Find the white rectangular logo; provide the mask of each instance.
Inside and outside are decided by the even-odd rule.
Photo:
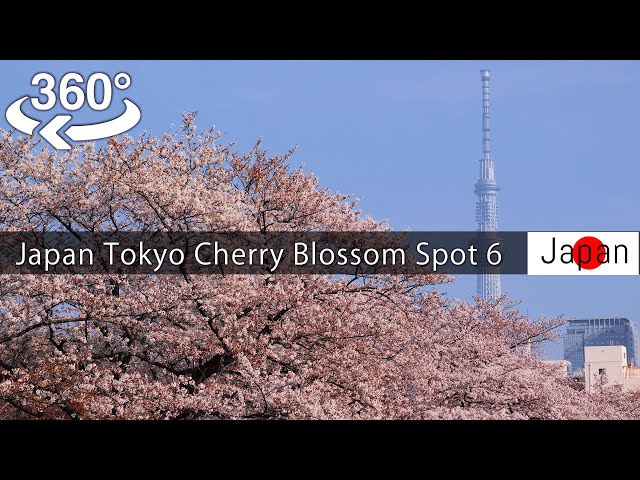
[[[640,249],[638,232],[528,232],[527,236],[528,240],[527,253],[528,275],[640,275]]]

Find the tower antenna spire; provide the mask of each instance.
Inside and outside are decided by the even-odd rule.
[[[491,155],[489,101],[489,94],[490,70],[481,70],[483,115],[482,120],[483,157],[480,161],[479,179],[475,185],[475,193],[478,197],[476,205],[476,218],[479,232],[494,232],[498,230],[498,209],[497,196],[499,187],[495,179],[494,163]],[[500,274],[488,269],[483,273],[479,274],[477,280],[477,294],[484,300],[496,299],[501,296]]]

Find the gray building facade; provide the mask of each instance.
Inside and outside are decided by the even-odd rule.
[[[563,340],[564,359],[571,362],[572,374],[577,375],[583,371],[584,365],[584,346],[603,346],[624,345],[627,350],[628,362],[636,366],[640,364],[637,328],[635,322],[625,318],[615,317],[617,318],[600,318],[571,320],[567,325]]]

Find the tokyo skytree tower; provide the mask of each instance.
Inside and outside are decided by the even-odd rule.
[[[498,210],[497,195],[499,188],[495,179],[494,162],[491,156],[489,114],[489,92],[490,70],[482,70],[481,75],[483,94],[483,119],[482,123],[483,141],[483,157],[480,161],[480,172],[479,179],[475,185],[475,193],[478,197],[476,205],[476,218],[479,232],[493,232],[498,230]],[[501,294],[500,277],[499,271],[494,267],[487,266],[482,273],[477,276],[477,295],[485,300],[497,299]]]

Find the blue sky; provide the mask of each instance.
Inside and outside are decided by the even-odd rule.
[[[474,230],[474,189],[481,152],[481,68],[492,69],[491,93],[492,147],[500,187],[501,230],[640,230],[638,174],[640,158],[640,62],[594,61],[302,61],[172,62],[146,61],[2,61],[0,81],[0,107],[4,110],[15,98],[37,91],[29,83],[34,74],[44,70],[58,77],[68,71],[117,73],[125,70],[132,76],[132,86],[124,93],[142,109],[142,120],[132,134],[145,130],[159,134],[180,121],[181,112],[197,110],[199,127],[214,125],[242,150],[249,148],[259,137],[272,152],[283,152],[298,145],[295,159],[333,190],[362,197],[362,208],[377,219],[387,219],[394,229],[431,230]],[[640,320],[639,277],[543,277],[503,276],[502,286],[530,315],[619,316]],[[446,289],[450,296],[469,299],[475,291],[475,278],[463,277]],[[117,91],[111,108],[99,115],[105,120],[121,113],[123,93]],[[73,122],[95,118],[95,113],[82,109]],[[33,115],[44,121],[54,115],[55,111]],[[550,347],[550,356],[560,358],[560,347]],[[10,128],[2,115],[0,128]]]

